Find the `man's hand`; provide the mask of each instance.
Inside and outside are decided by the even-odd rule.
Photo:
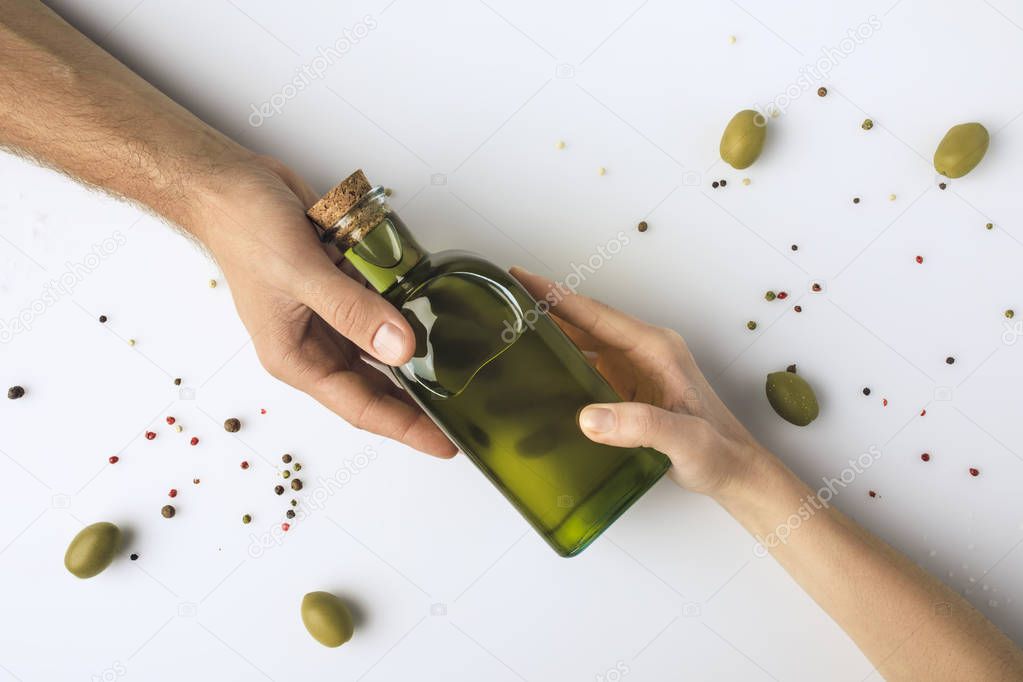
[[[401,388],[360,359],[360,351],[389,366],[407,362],[414,350],[414,336],[406,321],[391,304],[337,267],[337,251],[320,243],[304,211],[318,198],[309,187],[289,169],[273,159],[254,156],[217,175],[214,187],[197,205],[192,224],[185,227],[209,248],[228,279],[239,315],[251,335],[262,365],[274,376],[307,393],[358,428],[381,434],[433,455],[450,458],[455,452],[454,446]]]
[[[316,199],[310,188],[280,162],[253,154],[177,105],[35,0],[0,0],[0,148],[11,148],[53,166],[89,184],[142,204],[188,231],[211,251],[229,281],[239,314],[251,335],[262,364],[275,376],[309,394],[359,428],[384,435],[440,457],[453,456],[455,448],[409,397],[359,358],[359,349],[385,364],[400,365],[412,355],[414,343],[412,331],[396,309],[335,266],[340,256],[323,248],[303,212]]]

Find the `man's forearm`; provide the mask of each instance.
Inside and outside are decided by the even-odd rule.
[[[0,0],[0,144],[68,173],[85,182],[143,204],[176,223],[188,227],[197,211],[196,202],[225,168],[248,152],[155,89],[36,0]]]

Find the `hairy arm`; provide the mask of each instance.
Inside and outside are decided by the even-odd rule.
[[[0,0],[0,127],[0,143],[92,185],[140,203],[188,230],[201,229],[196,218],[198,198],[215,187],[219,174],[253,155],[159,92],[40,3],[33,0]]]
[[[454,447],[412,401],[381,374],[360,360],[360,351],[388,365],[405,363],[414,349],[414,335],[397,309],[336,268],[337,256],[319,243],[304,213],[317,196],[299,176],[278,161],[251,152],[196,118],[85,37],[36,0],[0,0],[0,146],[35,159],[76,179],[138,203],[187,231],[212,254],[228,280],[238,313],[249,332],[261,362],[276,377],[309,394],[354,425],[399,440],[415,448],[446,458],[454,454]]]

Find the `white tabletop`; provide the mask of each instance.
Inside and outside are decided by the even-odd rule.
[[[872,448],[881,454],[836,494],[834,503],[956,588],[1018,641],[1023,641],[1021,521],[1023,330],[1003,318],[1006,307],[1023,311],[1023,233],[1013,159],[1023,153],[1023,92],[1015,83],[1023,58],[1023,9],[1007,0],[968,3],[880,0],[845,3],[550,2],[381,0],[289,3],[249,0],[54,0],[54,9],[197,114],[259,151],[278,155],[323,190],[358,166],[394,190],[393,203],[427,247],[469,249],[561,279],[623,230],[631,243],[584,281],[580,290],[682,332],[722,397],[756,435],[817,488]],[[579,558],[557,558],[464,457],[441,462],[356,430],[263,372],[234,312],[228,287],[207,258],[158,220],[24,161],[0,158],[0,321],[23,324],[0,345],[0,381],[28,389],[21,401],[0,400],[0,506],[0,680],[140,679],[405,680],[860,680],[877,674],[846,636],[719,507],[664,480]],[[762,159],[744,172],[718,161],[719,136],[731,114],[785,94]],[[948,126],[976,119],[992,132],[991,150],[977,170],[941,192],[928,159]],[[132,531],[123,554],[105,574],[83,583],[60,563],[67,543],[83,524],[111,520]],[[351,600],[360,621],[354,640],[337,651],[323,648],[306,635],[297,611],[304,592],[328,589]],[[763,397],[764,376],[791,363],[817,388],[822,415],[803,430],[779,420]],[[271,490],[284,451],[305,464],[301,516],[283,539],[275,532],[284,504]],[[173,521],[159,516],[169,488],[179,489]],[[232,415],[244,423],[236,438],[220,427]],[[804,68],[821,62],[830,74],[820,82]],[[765,302],[767,289],[791,293],[786,301]]]

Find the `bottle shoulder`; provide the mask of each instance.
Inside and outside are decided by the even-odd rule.
[[[448,250],[427,255],[420,264],[416,266],[414,273],[410,273],[410,279],[414,279],[420,283],[430,279],[450,274],[467,274],[485,277],[499,282],[506,283],[513,279],[508,272],[497,265],[476,253],[459,250]]]

